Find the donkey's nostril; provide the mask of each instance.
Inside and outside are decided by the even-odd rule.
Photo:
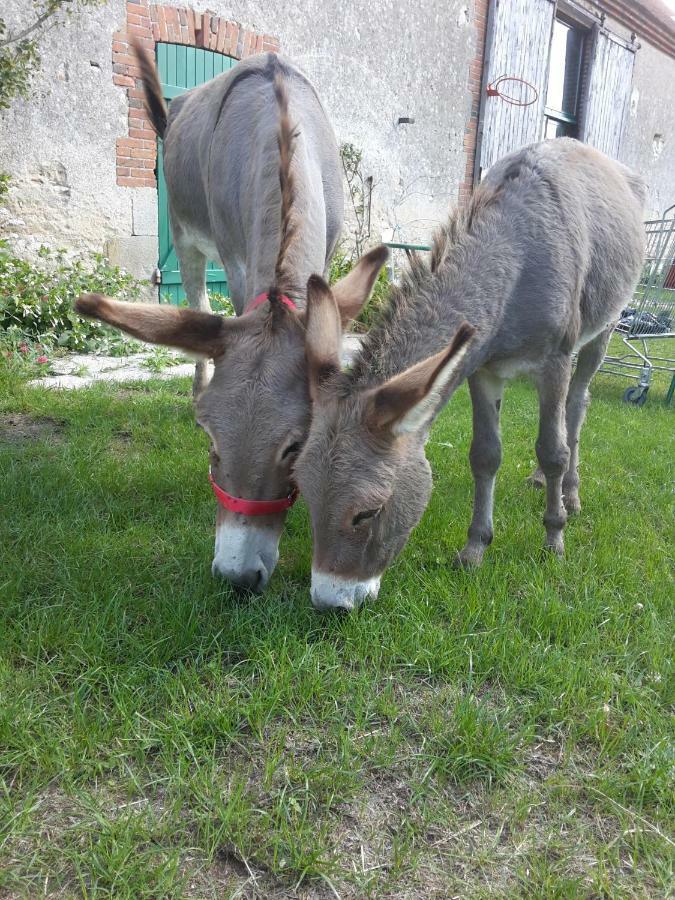
[[[218,574],[225,578],[234,586],[241,589],[261,592],[266,586],[268,579],[268,575],[266,569],[262,567],[241,571],[230,570],[221,568],[214,562],[212,569],[214,575]]]

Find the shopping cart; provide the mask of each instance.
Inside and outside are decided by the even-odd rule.
[[[633,379],[638,383],[627,388],[623,396],[624,402],[642,406],[646,401],[654,369],[671,373],[671,382],[666,401],[670,403],[675,389],[675,358],[657,355],[652,352],[653,341],[675,337],[675,205],[666,210],[662,218],[646,222],[646,253],[644,267],[631,304],[623,312],[615,331],[629,351],[621,356],[606,356],[601,371]],[[661,346],[657,352],[665,352]]]

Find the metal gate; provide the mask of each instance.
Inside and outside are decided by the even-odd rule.
[[[209,80],[234,66],[237,61],[229,57],[206,50],[171,44],[157,43],[157,64],[164,97],[169,102],[178,95]],[[159,233],[159,260],[158,265],[161,275],[159,291],[161,301],[178,304],[186,300],[182,286],[179,265],[174,248],[170,227],[167,190],[163,170],[162,141],[158,139],[157,170]],[[220,265],[210,261],[207,265],[206,278],[208,291],[228,296],[228,290],[226,273]]]

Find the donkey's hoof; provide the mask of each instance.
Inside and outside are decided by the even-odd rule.
[[[461,551],[456,553],[453,562],[455,569],[469,570],[478,568],[483,562],[484,547],[471,546],[467,545]]]
[[[546,484],[546,477],[541,469],[537,468],[526,480],[526,483],[533,487],[538,488],[545,488]]]
[[[566,511],[570,514],[578,514],[581,510],[581,503],[578,494],[571,494],[569,495],[564,495],[563,500]]]
[[[565,550],[563,537],[559,537],[547,539],[544,545],[545,551],[560,557],[564,556]]]

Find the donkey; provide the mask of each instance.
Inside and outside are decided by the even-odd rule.
[[[173,237],[191,310],[156,304],[128,304],[89,294],[76,301],[76,311],[113,325],[142,340],[177,347],[202,357],[196,376],[196,419],[211,439],[210,480],[218,501],[215,553],[211,569],[240,586],[262,591],[278,561],[278,545],[287,509],[295,499],[290,470],[309,428],[310,404],[304,355],[304,313],[307,278],[312,271],[326,271],[342,227],[343,203],[340,163],[333,131],[312,85],[289,61],[272,54],[253,57],[215,79],[174,99],[167,114],[155,68],[139,47],[147,105],[157,133],[164,138],[164,161]],[[359,313],[386,258],[386,247],[371,252],[333,288],[343,327]],[[227,270],[236,319],[211,314],[204,280],[206,258],[220,259]],[[206,358],[215,360],[214,376],[206,387]]]
[[[474,509],[466,543],[456,560],[463,566],[478,566],[493,537],[492,509],[495,477],[501,461],[500,410],[505,380],[524,373],[533,379],[539,394],[538,462],[546,480],[545,546],[558,555],[564,552],[563,532],[568,512],[579,511],[578,442],[588,400],[588,384],[601,363],[613,324],[636,285],[643,258],[642,209],[646,192],[639,178],[623,166],[573,139],[558,139],[528,146],[505,157],[489,171],[464,212],[456,213],[435,236],[429,265],[415,259],[399,287],[393,290],[384,313],[365,340],[350,372],[339,372],[340,317],[331,289],[316,275],[308,284],[307,358],[314,409],[310,433],[295,466],[295,479],[308,504],[314,540],[311,598],[316,608],[351,608],[378,593],[382,572],[404,546],[429,501],[432,479],[424,448],[433,420],[460,383],[468,377],[473,410],[473,439],[469,456],[475,484]],[[572,355],[579,352],[572,377]]]

